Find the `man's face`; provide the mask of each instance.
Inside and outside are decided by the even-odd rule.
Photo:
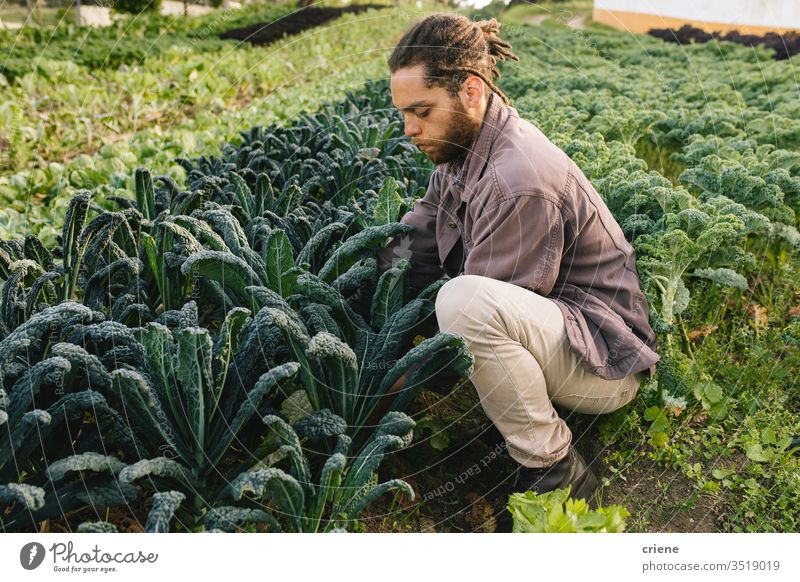
[[[435,85],[430,88],[426,86],[424,64],[397,70],[391,77],[392,104],[404,114],[404,132],[435,165],[455,161],[462,162],[480,130],[483,116],[475,108],[465,106],[461,97],[451,97],[446,89]]]

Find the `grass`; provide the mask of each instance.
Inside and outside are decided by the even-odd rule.
[[[700,403],[692,404],[684,411],[669,418],[668,442],[661,446],[653,445],[637,404],[601,421],[599,430],[607,450],[603,454],[605,466],[614,468],[604,481],[606,498],[626,505],[636,517],[633,528],[642,531],[715,531],[774,532],[797,531],[800,512],[798,501],[800,460],[787,449],[788,441],[800,433],[800,398],[796,379],[800,376],[800,349],[790,341],[800,290],[796,261],[788,261],[754,284],[752,292],[736,298],[710,285],[694,291],[704,299],[683,318],[687,328],[701,333],[691,335],[697,360],[730,399],[727,413],[714,420]],[[774,251],[756,240],[752,249],[766,261]]]

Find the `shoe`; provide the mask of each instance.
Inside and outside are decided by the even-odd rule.
[[[517,479],[514,486],[520,491],[530,490],[540,494],[559,489],[572,485],[570,493],[571,497],[577,499],[590,499],[598,488],[598,481],[594,473],[577,450],[572,445],[566,456],[549,467],[539,468],[531,468],[520,465],[517,469]]]
[[[529,468],[521,465],[517,468],[512,487],[515,492],[533,491],[538,494],[542,494],[571,485],[570,497],[576,499],[586,499],[590,506],[594,508],[596,503],[594,496],[598,487],[598,479],[578,451],[571,446],[566,456],[550,466],[541,468]],[[497,524],[496,533],[511,533],[514,519],[505,507],[497,518]]]

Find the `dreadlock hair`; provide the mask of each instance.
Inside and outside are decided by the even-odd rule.
[[[388,59],[388,65],[392,74],[402,68],[423,64],[426,72],[425,82],[428,87],[435,85],[445,88],[453,98],[457,95],[468,75],[475,75],[482,79],[490,89],[500,97],[507,106],[509,99],[493,82],[501,76],[496,62],[509,59],[520,60],[512,51],[510,43],[499,38],[498,33],[501,25],[495,18],[474,22],[460,14],[438,13],[427,17],[410,28],[403,36]]]

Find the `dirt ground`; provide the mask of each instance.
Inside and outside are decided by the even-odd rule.
[[[411,485],[415,493],[414,501],[391,502],[384,499],[370,507],[361,519],[367,532],[400,531],[441,532],[494,532],[497,516],[504,512],[508,496],[514,489],[511,477],[516,464],[505,451],[503,444],[487,438],[489,431],[480,432],[488,422],[471,385],[466,381],[449,396],[424,391],[410,413],[417,420],[431,416],[450,436],[450,444],[439,452],[431,446],[433,436],[429,430],[416,434],[411,446],[388,457],[381,468],[387,478],[400,476]],[[710,494],[696,492],[694,484],[678,471],[642,457],[625,467],[612,471],[605,460],[612,449],[603,445],[598,429],[597,416],[564,415],[573,433],[573,441],[601,481],[600,505],[620,504],[629,511],[627,532],[722,532],[726,509],[724,500]]]
[[[585,16],[581,15],[576,15],[568,20],[565,24],[570,28],[579,29],[586,29],[587,20]],[[526,20],[527,23],[535,25],[540,24],[549,18],[553,18],[553,15],[545,14],[541,15],[532,16]]]

